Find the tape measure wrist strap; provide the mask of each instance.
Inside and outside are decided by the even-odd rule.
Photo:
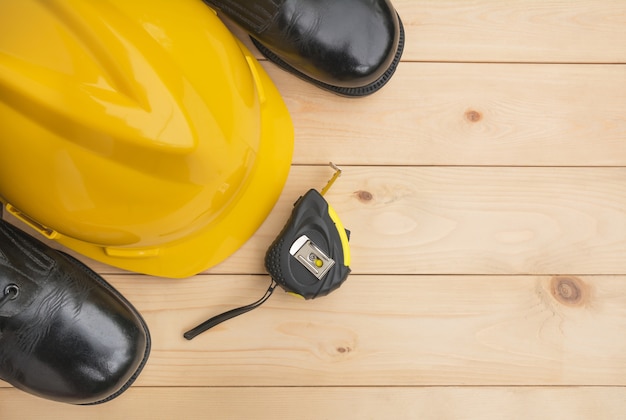
[[[211,328],[225,321],[250,311],[256,308],[265,302],[272,294],[277,285],[277,283],[272,279],[271,283],[264,295],[257,301],[251,304],[230,310],[221,314],[215,316],[183,334],[185,339],[190,340]]]

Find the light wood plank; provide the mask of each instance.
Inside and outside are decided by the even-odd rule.
[[[344,167],[343,175],[328,193],[327,198],[351,233],[352,269],[357,274],[626,274],[626,168],[577,168],[355,167]],[[287,220],[296,199],[311,187],[322,187],[333,172],[329,167],[297,166],[292,168],[286,187],[274,210],[252,238],[223,263],[210,269],[211,273],[265,273],[263,262],[265,252]],[[117,273],[121,271],[80,257],[100,273]]]
[[[346,227],[351,230],[352,267],[355,273],[382,274],[544,274],[565,273],[588,274],[613,274],[626,273],[626,182],[626,168],[479,168],[347,167],[328,195],[328,200],[337,211]],[[225,262],[211,270],[217,273],[263,272],[263,258],[265,251],[288,217],[293,201],[310,186],[323,185],[331,171],[326,167],[294,167],[286,188],[274,211],[251,240]]]
[[[407,45],[404,59],[424,61],[539,62],[622,62],[626,62],[626,3],[621,0],[557,0],[553,1],[535,0],[493,0],[469,2],[464,0],[394,0],[393,3],[404,21],[406,29]]]
[[[254,301],[262,295],[269,283],[266,276],[200,276],[185,280],[169,280],[112,275],[106,278],[141,311],[149,326],[153,341],[152,353],[146,367],[136,382],[137,386],[396,386],[423,385],[626,385],[626,276],[560,277],[506,276],[351,276],[339,290],[325,297],[311,301],[300,300],[278,290],[261,308],[226,322],[190,341],[182,337],[183,332],[214,315]]]
[[[626,166],[626,65],[577,65],[402,63],[387,86],[372,96],[355,100],[327,93],[280,70],[270,63],[263,63],[284,97],[292,116],[295,129],[295,149],[293,161],[297,164],[324,164],[333,158],[344,164],[401,165],[504,165],[527,166]]]
[[[63,420],[80,419],[105,420],[148,419],[152,420],[191,419],[300,419],[304,420],[335,419],[393,419],[544,419],[557,420],[618,419],[626,410],[626,389],[611,387],[522,388],[517,387],[495,388],[451,387],[435,388],[178,388],[132,388],[117,399],[103,405],[87,407],[70,406],[35,398],[14,389],[0,389],[0,416],[5,420],[56,419]]]

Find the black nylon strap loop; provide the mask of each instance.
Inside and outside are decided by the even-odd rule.
[[[190,340],[211,328],[227,320],[243,314],[256,308],[265,302],[272,294],[277,284],[273,280],[262,298],[251,304],[242,307],[236,308],[215,316],[183,334],[185,339]]]

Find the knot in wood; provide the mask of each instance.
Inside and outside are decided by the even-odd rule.
[[[577,306],[584,302],[585,284],[580,279],[573,277],[556,276],[552,280],[551,292],[555,299],[564,304],[570,306]]]
[[[373,199],[373,195],[370,192],[362,190],[360,190],[355,193],[359,201],[364,202],[368,202],[372,200]]]
[[[479,112],[475,110],[469,110],[465,112],[465,118],[469,121],[473,123],[479,122],[482,118],[482,114]]]

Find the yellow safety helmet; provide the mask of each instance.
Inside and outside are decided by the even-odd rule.
[[[283,100],[262,67],[207,6],[198,0],[18,0],[1,0],[0,5],[0,200],[9,212],[49,238],[94,259],[135,272],[173,278],[192,276],[226,259],[252,235],[273,208],[288,175],[293,149],[293,125]]]

